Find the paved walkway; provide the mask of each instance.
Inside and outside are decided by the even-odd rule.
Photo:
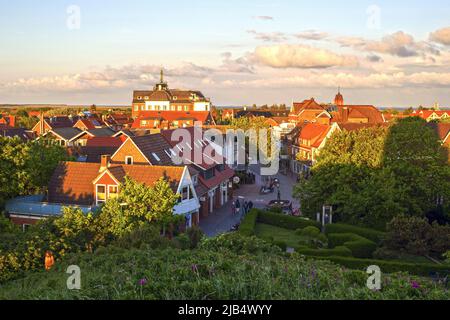
[[[216,210],[206,218],[200,220],[200,226],[207,236],[211,237],[230,231],[232,227],[241,221],[243,214],[237,215],[232,213],[232,201],[229,201],[226,205],[221,208]],[[242,205],[244,200],[253,202],[255,208],[264,208],[269,201],[277,199],[277,190],[273,193],[261,196],[259,192],[262,185],[264,184],[263,179],[259,174],[259,168],[257,167],[250,168],[256,176],[256,185],[242,185],[239,189],[234,191],[234,201],[238,196]],[[292,177],[279,174],[275,176],[280,180],[280,191],[282,200],[288,200],[292,201],[294,209],[299,208],[299,202],[292,197],[292,191],[296,181]]]

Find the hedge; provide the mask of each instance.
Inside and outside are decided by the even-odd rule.
[[[320,224],[314,221],[310,220],[303,219],[303,218],[274,213],[262,211],[260,211],[258,215],[257,221],[261,223],[267,224],[287,229],[292,230],[302,229],[307,227],[312,226],[320,228]]]
[[[325,232],[326,234],[337,233],[351,233],[356,234],[379,244],[386,234],[383,232],[367,228],[344,224],[337,224],[330,224],[326,226]]]
[[[369,266],[374,265],[379,266],[383,273],[408,272],[412,274],[424,276],[431,276],[437,273],[441,276],[450,275],[450,266],[427,263],[408,263],[395,261],[368,259],[361,259],[349,257],[345,257],[333,256],[329,257],[317,256],[309,256],[306,258],[314,259],[327,260],[333,262],[351,269],[363,270],[365,271]]]
[[[350,233],[339,233],[335,234],[328,234],[328,240],[329,248],[332,248],[343,245],[344,246],[351,250],[353,256],[357,258],[372,258],[372,254],[377,248],[377,244],[374,242],[367,239],[356,234]]]
[[[313,249],[302,247],[297,248],[296,251],[297,253],[308,256],[320,256],[324,257],[335,256],[339,256],[352,257],[352,251],[346,247],[342,246],[338,246],[338,247],[331,249]]]
[[[253,236],[255,233],[255,227],[258,216],[260,211],[257,209],[252,209],[245,217],[242,221],[239,227],[239,233],[240,233],[245,236]]]

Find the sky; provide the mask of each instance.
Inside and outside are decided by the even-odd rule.
[[[431,106],[437,104],[450,107],[450,4],[448,0],[372,1],[356,0],[328,1],[278,0],[188,0],[161,1],[151,0],[48,0],[44,1],[20,0],[12,1],[0,0],[0,103],[28,104],[37,103],[120,105],[131,104],[133,90],[150,90],[159,79],[159,70],[163,68],[170,88],[201,90],[216,105],[288,104],[313,97],[320,102],[332,102],[339,86],[347,104],[371,104],[381,107]]]

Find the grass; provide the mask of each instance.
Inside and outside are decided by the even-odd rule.
[[[218,250],[202,249],[181,251],[171,248],[163,250],[107,248],[92,254],[86,253],[67,256],[62,262],[58,262],[51,271],[27,272],[23,278],[0,285],[0,299],[118,299],[133,300],[140,299],[151,300],[158,299],[199,300],[216,299],[223,300],[238,299],[265,300],[269,299],[284,300],[374,299],[448,299],[448,294],[444,286],[422,278],[401,274],[383,276],[382,290],[378,291],[369,290],[366,286],[367,274],[362,271],[348,270],[326,261],[316,260],[306,260],[297,255],[257,252],[258,244],[251,240],[244,240],[249,251],[235,253],[219,245]],[[67,276],[66,267],[73,264],[79,265],[81,269],[81,290],[68,290],[66,286]],[[240,239],[231,239],[229,244],[233,248],[239,247]],[[412,287],[413,280],[420,284],[419,288]],[[139,284],[142,279],[147,280],[145,285]],[[219,241],[227,242],[226,238]]]
[[[302,244],[307,245],[309,238],[305,237],[295,234],[295,231],[266,224],[261,223],[257,223],[255,229],[255,235],[260,238],[266,240],[271,240],[271,236],[275,242],[280,241],[286,243],[287,247],[295,248]]]

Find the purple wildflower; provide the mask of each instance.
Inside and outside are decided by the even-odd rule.
[[[145,286],[148,282],[149,281],[145,278],[143,278],[139,280],[139,285],[141,286]]]
[[[196,273],[198,273],[198,268],[197,264],[193,264],[192,267],[192,271]]]
[[[412,281],[411,283],[411,287],[414,289],[418,289],[420,288],[420,284],[416,281]]]

